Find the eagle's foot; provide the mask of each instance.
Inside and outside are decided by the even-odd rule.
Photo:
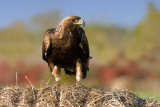
[[[60,91],[56,90],[55,93],[55,97],[57,101],[59,101],[60,95]]]
[[[80,83],[80,81],[76,81],[76,85],[78,86],[82,85]]]
[[[55,97],[57,101],[59,101],[60,91],[60,82],[58,80],[55,85]]]
[[[60,82],[58,81],[56,81],[56,90],[57,92],[60,87]]]

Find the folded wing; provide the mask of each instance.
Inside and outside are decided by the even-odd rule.
[[[80,26],[78,29],[78,30],[81,36],[81,41],[79,45],[80,47],[83,51],[87,58],[88,57],[89,59],[90,56],[88,55],[90,55],[88,41],[84,31]]]
[[[50,56],[51,46],[50,35],[53,34],[53,33],[55,29],[55,28],[51,29],[48,29],[45,33],[43,42],[42,47],[42,55],[43,61],[44,59],[47,63],[48,61],[48,57]]]

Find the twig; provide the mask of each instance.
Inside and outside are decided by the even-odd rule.
[[[16,74],[16,87],[18,87],[18,80],[17,71]]]
[[[26,75],[25,77],[33,88],[35,88]]]
[[[48,82],[47,80],[47,85],[48,85],[50,81],[52,78],[49,78]]]
[[[43,84],[47,85],[47,83],[43,80],[41,78],[41,82],[43,82]]]

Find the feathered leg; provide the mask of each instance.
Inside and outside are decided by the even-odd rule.
[[[49,66],[53,76],[55,77],[56,85],[56,90],[55,93],[57,101],[59,98],[58,96],[59,96],[58,90],[60,85],[60,78],[61,80],[60,75],[60,67],[55,65],[55,67],[53,63],[49,63]]]
[[[60,79],[61,81],[60,74],[60,67],[56,66],[55,65],[53,71],[52,69],[52,74],[55,78],[56,84],[56,88],[58,89],[60,85]]]
[[[61,68],[59,66],[55,65],[55,67],[52,63],[50,66],[50,67],[52,74],[55,78],[56,84],[56,89],[58,89],[60,85],[60,79],[61,81],[60,74],[61,73],[60,70]]]
[[[82,80],[82,70],[81,59],[77,59],[76,68],[76,81],[77,79],[76,85],[80,85],[80,81]]]

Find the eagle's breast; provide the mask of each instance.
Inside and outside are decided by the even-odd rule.
[[[77,38],[78,36],[78,31],[74,30],[70,31],[72,30],[67,30],[65,31],[61,31],[66,33],[63,33],[59,32],[63,35],[60,35],[63,37],[59,38],[61,36],[56,34],[56,32],[53,38],[52,36],[52,56],[54,57],[52,57],[55,63],[57,62],[58,63],[62,63],[60,64],[64,65],[67,63],[71,63],[75,62],[78,55],[78,50],[77,52],[79,45],[79,39]],[[65,64],[63,64],[64,62]]]

